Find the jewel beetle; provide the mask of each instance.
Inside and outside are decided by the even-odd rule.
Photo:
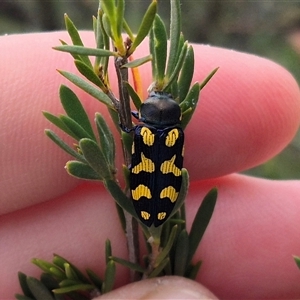
[[[121,128],[127,132],[134,131],[134,135],[132,149],[132,157],[130,169],[130,188],[132,201],[136,212],[142,223],[149,227],[153,225],[156,227],[162,225],[169,217],[175,205],[181,188],[184,144],[184,134],[180,125],[181,117],[181,111],[180,107],[176,101],[172,99],[170,95],[163,92],[152,92],[147,100],[142,103],[139,112],[132,112],[133,116],[138,119],[140,123],[136,125],[131,129]]]

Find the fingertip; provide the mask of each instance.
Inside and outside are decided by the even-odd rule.
[[[144,299],[142,300],[151,299],[218,299],[214,294],[198,283],[192,280],[181,277],[173,276],[166,276],[157,278],[149,279],[129,284],[97,298],[94,300],[111,299]]]
[[[193,117],[186,130],[186,144],[185,167],[189,169],[192,180],[212,178],[247,169],[260,164],[271,158],[282,150],[292,139],[299,128],[300,116],[300,96],[298,84],[290,73],[281,66],[271,60],[253,55],[232,50],[202,45],[194,45],[196,66],[194,80],[200,82],[216,67],[220,68],[201,92],[199,104]]]

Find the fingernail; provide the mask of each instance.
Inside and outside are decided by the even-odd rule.
[[[161,288],[157,288],[159,289],[149,292],[142,297],[141,300],[146,299],[207,299],[205,300],[212,299],[217,299],[212,293],[207,290],[202,291],[198,291],[182,288],[173,288],[172,290],[169,288],[165,289]]]

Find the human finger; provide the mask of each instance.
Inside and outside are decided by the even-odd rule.
[[[300,181],[272,181],[239,175],[231,175],[216,179],[192,183],[186,200],[187,226],[188,232],[201,201],[210,188],[217,186],[219,190],[219,195],[214,213],[200,246],[194,257],[194,262],[199,260],[203,261],[197,281],[202,283],[220,298],[241,299],[285,298],[290,300],[300,295],[299,272],[291,255],[300,255],[300,242],[298,236],[298,217],[300,213],[299,197]],[[52,253],[58,253],[73,262],[82,269],[89,268],[103,276],[105,263],[104,242],[107,238],[111,239],[113,255],[127,260],[126,241],[120,225],[113,200],[102,187],[96,184],[85,183],[61,197],[38,205],[1,216],[0,221],[0,235],[2,239],[0,258],[3,263],[0,274],[1,290],[4,296],[9,297],[12,293],[18,291],[18,286],[16,272],[20,270],[31,276],[38,276],[39,270],[28,262],[34,257],[50,260]],[[128,283],[128,270],[117,265],[117,287]]]
[[[203,286],[196,282],[182,277],[172,276],[165,276],[167,277],[155,278],[132,283],[124,286],[111,292],[97,298],[94,300],[111,299],[137,299],[135,300],[157,299],[218,299],[214,295]]]
[[[213,68],[220,67],[218,72],[204,89],[194,117],[186,131],[185,167],[189,170],[191,181],[195,180],[216,177],[256,165],[267,159],[282,149],[293,136],[299,124],[300,105],[299,96],[299,88],[289,73],[274,63],[258,57],[218,48],[195,45],[196,69],[194,80],[202,81]],[[74,188],[80,182],[67,175],[63,167],[65,162],[71,158],[44,136],[43,132],[44,128],[53,128],[40,113],[43,109],[55,114],[63,113],[58,98],[59,84],[69,84],[54,69],[59,68],[75,72],[72,58],[51,49],[60,38],[68,40],[64,32],[49,33],[9,36],[2,37],[1,41],[2,57],[2,72],[4,79],[0,81],[2,94],[0,104],[1,139],[3,146],[1,161],[0,188],[2,192],[0,203],[1,213],[5,213],[57,197]],[[75,91],[83,103],[92,119],[96,110],[108,117],[107,110],[96,101],[74,86]],[[148,66],[142,66],[141,71],[145,90],[151,81]],[[82,36],[88,46],[92,44],[94,34],[83,31]],[[117,165],[120,170],[122,161],[119,138],[117,138]],[[148,45],[144,44],[136,55],[139,57]],[[116,80],[112,78],[112,88],[117,91]],[[115,133],[112,123],[108,118],[108,123]]]

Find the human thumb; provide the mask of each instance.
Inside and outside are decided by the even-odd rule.
[[[192,280],[181,277],[173,276],[166,276],[164,277],[154,278],[132,283],[112,291],[94,299],[94,300],[111,299],[141,299],[145,300],[150,299],[219,299],[204,287],[198,283]]]

